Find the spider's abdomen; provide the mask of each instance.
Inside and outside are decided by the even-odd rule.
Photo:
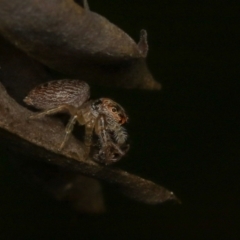
[[[78,80],[71,80],[65,79],[63,80],[51,81],[40,85],[31,90],[24,100],[25,104],[31,105],[38,109],[49,109],[57,107],[60,105],[66,104],[71,105],[77,108],[81,106],[85,102],[89,99],[90,93],[90,87],[86,82]]]

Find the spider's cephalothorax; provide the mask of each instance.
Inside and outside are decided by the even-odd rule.
[[[93,109],[97,110],[99,114],[102,114],[106,116],[106,117],[108,116],[112,119],[110,120],[120,124],[121,125],[127,122],[128,118],[126,114],[124,109],[117,103],[110,99],[106,98],[101,98],[99,99],[94,101],[92,104]]]
[[[76,121],[81,125],[85,125],[85,145],[86,147],[85,158],[88,157],[92,143],[92,138],[93,130],[99,138],[99,150],[98,154],[95,154],[94,159],[103,163],[108,164],[118,161],[126,152],[129,147],[126,143],[127,135],[126,129],[121,126],[128,120],[128,118],[124,110],[119,104],[108,98],[102,98],[92,101],[88,101],[89,96],[90,96],[88,84],[82,81],[76,80],[58,80],[56,81],[52,81],[38,86],[29,92],[28,96],[24,100],[24,102],[35,107],[35,108],[44,110],[42,112],[30,117],[31,118],[40,118],[46,115],[54,114],[60,112],[68,112],[71,116],[65,130],[65,137],[59,149],[60,150],[63,148],[68,139]]]

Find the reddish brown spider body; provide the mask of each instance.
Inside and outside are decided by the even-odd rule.
[[[77,80],[59,80],[53,81],[38,86],[29,92],[28,96],[23,100],[26,103],[44,111],[30,117],[31,118],[39,118],[60,112],[68,112],[71,116],[65,130],[65,136],[59,150],[63,148],[68,139],[76,121],[81,125],[85,125],[85,144],[86,148],[85,157],[88,157],[92,143],[92,135],[94,130],[99,139],[98,142],[99,152],[94,155],[94,159],[105,164],[109,164],[118,161],[123,156],[124,156],[129,147],[126,145],[127,133],[125,129],[121,126],[126,122],[128,118],[123,108],[119,104],[108,98],[100,98],[96,100],[88,100],[90,95],[90,89],[87,83]]]

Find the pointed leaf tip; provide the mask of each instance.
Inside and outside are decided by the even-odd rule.
[[[142,56],[145,58],[147,57],[148,50],[149,48],[148,49],[147,36],[147,31],[143,29],[140,32],[140,39],[138,44],[138,48]]]

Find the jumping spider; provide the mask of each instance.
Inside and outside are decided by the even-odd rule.
[[[61,112],[65,112],[70,113],[71,117],[66,127],[64,139],[60,146],[59,151],[62,150],[70,135],[76,122],[77,122],[81,125],[85,125],[85,136],[84,140],[85,146],[85,158],[88,158],[90,152],[90,148],[92,144],[92,136],[94,130],[98,138],[98,153],[94,154],[93,158],[97,161],[105,164],[109,164],[118,161],[128,151],[129,147],[126,143],[127,135],[126,129],[121,126],[128,120],[128,118],[123,108],[119,104],[108,98],[100,98],[96,100],[89,100],[90,94],[90,89],[88,83],[78,80],[58,80],[56,81],[51,81],[40,85],[31,90],[24,100],[25,103],[43,111],[37,114],[30,116],[31,119],[35,119]]]

